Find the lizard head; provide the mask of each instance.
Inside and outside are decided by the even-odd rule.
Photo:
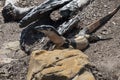
[[[41,25],[43,26],[39,26],[35,27],[35,29],[36,31],[44,33],[50,40],[58,46],[60,46],[64,44],[65,40],[57,31],[55,28],[49,25]]]
[[[60,35],[53,26],[47,25],[43,25],[39,26],[36,26],[35,29],[36,30],[45,34],[49,34],[53,32],[54,33],[58,35]]]
[[[51,31],[52,30],[52,26],[42,25],[40,26],[35,27],[35,31],[36,29],[37,31],[45,33]]]

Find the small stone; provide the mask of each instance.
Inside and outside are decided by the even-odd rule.
[[[105,8],[107,8],[107,5],[104,5]]]
[[[112,24],[116,25],[115,21],[114,23],[113,21]]]
[[[108,31],[104,29],[105,30],[102,30],[101,34],[106,35],[108,34]]]
[[[120,80],[120,77],[117,79]]]

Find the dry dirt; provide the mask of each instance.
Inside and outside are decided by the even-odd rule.
[[[106,80],[120,80],[120,11],[118,11],[118,12],[109,22],[96,32],[96,34],[102,35],[106,35],[112,37],[113,39],[105,41],[100,41],[96,43],[90,44],[90,47],[83,52],[88,55],[90,59],[90,61],[105,75],[108,79]],[[95,0],[95,1],[85,8],[81,13],[81,21],[83,24],[83,26],[85,26],[105,15],[107,14],[120,4],[120,0]],[[0,77],[0,80],[25,80],[26,78],[27,68],[28,66],[29,56],[24,56],[26,57],[21,58],[16,55],[12,55],[14,54],[12,53],[7,55],[11,58],[19,59],[18,61],[10,63],[10,64],[3,65],[1,66],[0,64],[0,74],[2,71],[6,71],[5,77]],[[3,43],[19,40],[20,34],[20,32],[23,30],[21,29],[20,29],[17,23],[4,23],[1,14],[1,6],[0,8],[0,48],[1,48]],[[31,0],[27,2],[32,5],[36,5],[40,3],[45,0]],[[30,3],[30,1],[34,1],[34,3]],[[24,6],[26,6],[26,3],[24,3]],[[1,0],[0,1],[0,6],[1,4]],[[16,53],[19,54],[19,52]],[[22,0],[24,1],[26,0]]]

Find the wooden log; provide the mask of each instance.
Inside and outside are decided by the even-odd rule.
[[[24,17],[20,22],[20,26],[21,28],[26,26],[36,20],[41,19],[47,16],[49,17],[51,12],[57,9],[59,9],[59,13],[62,17],[63,18],[67,18],[77,11],[81,8],[82,8],[90,2],[90,0],[47,0],[47,1],[40,5],[35,8]]]
[[[72,29],[80,20],[79,14],[77,15],[71,19],[67,21],[66,21],[62,24],[59,26],[57,32],[58,30],[59,34],[63,35],[69,31],[72,30]]]
[[[59,11],[62,17],[68,17],[74,14],[79,11],[80,7],[82,10],[82,8],[88,4],[89,4],[90,0],[72,0],[71,2],[59,9]]]
[[[14,4],[10,2],[9,4],[8,1],[4,7],[3,7],[2,11],[2,15],[4,19],[4,22],[19,21],[29,12],[34,8],[32,7],[27,7],[23,8],[15,6]]]
[[[39,19],[43,18],[47,16],[49,17],[49,14],[54,10],[59,8],[63,6],[73,0],[48,0],[42,4],[40,4],[40,5],[36,7],[27,14],[20,22],[20,26],[21,28],[26,26],[34,21],[35,21]]]

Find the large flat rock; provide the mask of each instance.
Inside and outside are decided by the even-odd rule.
[[[89,64],[88,58],[89,57],[85,55],[85,54],[78,50],[70,49],[64,49],[62,50],[45,51],[43,50],[34,51],[31,56],[29,67],[27,78],[27,80],[32,80],[30,79],[35,80],[33,79],[38,80],[70,80],[76,76],[77,75],[82,71],[81,76],[78,77],[78,79],[76,78],[75,80],[79,80],[80,79],[82,78],[84,80],[95,80],[93,76],[90,72],[86,72],[86,70],[84,70],[85,65]],[[82,74],[83,72],[84,74],[83,76]],[[87,77],[88,76],[90,77]]]

